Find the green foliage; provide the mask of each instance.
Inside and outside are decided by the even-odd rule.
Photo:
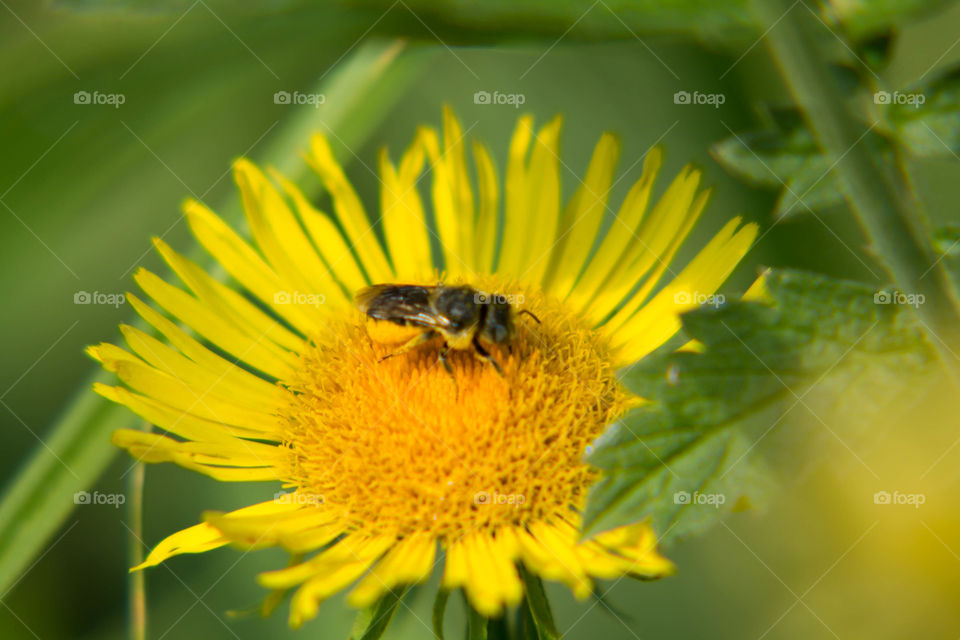
[[[948,4],[950,0],[872,0],[868,2],[844,2],[836,1],[825,3],[827,7],[825,13],[831,21],[839,24],[851,39],[860,40],[886,31],[894,27],[901,26],[904,20],[912,17],[925,15]]]
[[[951,281],[956,296],[960,300],[960,226],[951,223],[934,231],[932,241],[938,259],[943,265]]]
[[[780,218],[839,205],[842,201],[842,194],[834,176],[830,174],[830,165],[820,151],[808,130],[801,126],[783,132],[766,130],[734,135],[715,145],[711,150],[716,160],[728,170],[750,184],[782,190],[774,209],[775,217]]]
[[[138,419],[123,407],[108,402],[92,394],[85,385],[58,420],[55,428],[8,487],[0,503],[0,591],[7,592],[44,548],[50,537],[61,525],[74,508],[80,492],[90,488],[117,452],[108,440],[113,429],[132,426]]]
[[[332,3],[358,15],[372,15],[376,20],[379,33],[402,33],[449,40],[525,35],[552,38],[560,36],[585,39],[628,39],[654,34],[684,34],[712,43],[742,48],[755,42],[761,31],[750,9],[748,0],[621,0],[601,2],[589,0],[460,0],[454,3],[447,0],[410,0],[400,7],[388,0]],[[845,31],[853,39],[869,38],[943,5],[946,0],[883,0],[879,2],[828,4],[820,10],[821,20]],[[180,13],[192,4],[187,0],[164,0],[158,4],[138,0],[59,0],[58,5],[86,11],[114,11],[123,10]],[[305,0],[258,0],[245,7],[245,12],[270,13],[312,8],[316,4]],[[234,8],[225,0],[210,0],[208,4],[220,13]]]
[[[895,406],[900,396],[932,370],[933,357],[910,309],[896,302],[896,298],[862,285],[794,271],[777,271],[767,276],[768,299],[763,302],[737,302],[715,308],[701,308],[683,316],[684,333],[704,345],[703,353],[675,352],[645,360],[626,373],[624,381],[634,392],[651,401],[611,427],[597,443],[587,460],[604,471],[590,495],[585,514],[586,532],[597,532],[650,516],[658,533],[670,539],[705,527],[744,497],[759,503],[775,482],[771,468],[789,474],[807,448],[815,448],[817,438],[852,440],[880,414]]]
[[[960,73],[954,72],[931,84],[911,91],[885,91],[875,94],[883,101],[885,117],[896,139],[914,157],[928,157],[954,160],[960,152]]]
[[[488,636],[488,627],[490,620],[475,610],[469,603],[464,593],[464,601],[468,612],[467,629],[467,640],[487,640]]]
[[[525,596],[523,605],[524,613],[522,620],[522,626],[531,632],[530,637],[536,640],[557,640],[562,636],[557,630],[550,604],[544,589],[542,580],[537,576],[531,574],[524,567],[520,567],[521,576],[524,582]]]
[[[405,594],[409,591],[409,587],[399,587],[395,590],[390,590],[374,605],[358,613],[351,636],[352,640],[378,640],[384,634],[398,609]]]
[[[449,590],[441,586],[438,588],[433,607],[432,618],[432,623],[434,635],[437,640],[444,640],[443,626],[447,603],[449,599],[450,594]]]

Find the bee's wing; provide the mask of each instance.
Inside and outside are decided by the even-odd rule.
[[[373,318],[437,329],[448,327],[449,322],[434,311],[430,300],[432,287],[413,285],[380,284],[364,288],[355,294],[355,303],[358,309]]]

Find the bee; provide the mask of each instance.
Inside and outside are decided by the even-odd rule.
[[[437,337],[442,337],[444,342],[437,356],[440,362],[451,376],[453,371],[447,357],[450,350],[472,350],[481,359],[490,363],[498,373],[503,374],[500,364],[483,344],[510,345],[516,336],[515,316],[526,313],[538,323],[539,319],[528,310],[517,311],[503,295],[483,293],[469,286],[427,286],[396,284],[378,284],[363,289],[355,294],[356,307],[367,316],[367,331],[372,341],[384,344],[403,344],[397,351],[384,357],[381,361],[407,352]]]

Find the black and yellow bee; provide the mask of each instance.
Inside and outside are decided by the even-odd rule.
[[[439,360],[450,374],[454,373],[447,357],[449,350],[472,350],[482,359],[491,363],[502,376],[501,365],[482,344],[509,345],[516,336],[514,319],[519,314],[526,313],[539,323],[539,319],[527,310],[517,311],[505,296],[481,292],[469,286],[427,286],[396,284],[378,284],[360,290],[355,296],[356,305],[367,317],[367,331],[372,341],[383,344],[403,344],[396,352],[385,356],[382,360],[405,353],[436,337],[443,337],[444,343],[439,352]]]

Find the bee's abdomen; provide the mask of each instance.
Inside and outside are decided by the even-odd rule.
[[[375,342],[385,344],[390,344],[403,343],[424,332],[424,328],[419,326],[409,324],[402,320],[384,320],[367,316],[365,325],[369,337]]]

